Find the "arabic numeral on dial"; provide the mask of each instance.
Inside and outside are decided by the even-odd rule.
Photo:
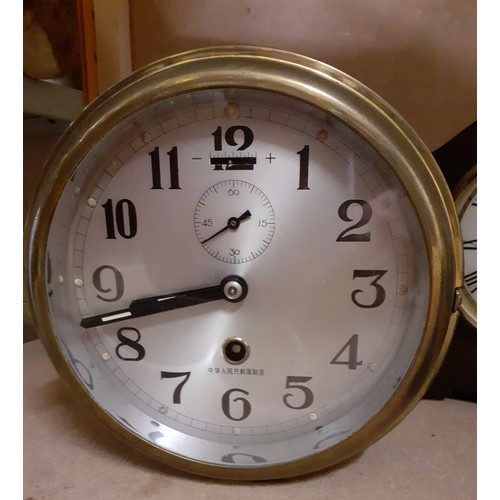
[[[251,129],[246,126],[233,126],[228,128],[225,133],[223,138],[222,128],[220,125],[212,134],[214,138],[214,150],[218,152],[223,150],[223,142],[231,147],[237,147],[237,151],[242,151],[247,149],[254,142],[254,135]],[[214,171],[234,171],[245,170],[249,171],[253,170],[256,163],[256,157],[243,155],[240,152],[239,156],[233,155],[221,157],[221,156],[212,157],[209,164],[214,165]]]
[[[92,391],[94,388],[93,379],[89,369],[85,364],[78,359],[74,357],[72,353],[67,346],[62,340],[61,342],[69,358],[71,363],[81,379]]]
[[[361,233],[352,233],[353,230],[363,227],[371,220],[373,211],[370,205],[367,201],[358,199],[351,199],[353,200],[348,200],[341,204],[338,210],[338,214],[341,219],[346,222],[353,222],[354,219],[349,216],[348,212],[350,207],[354,205],[361,207],[361,215],[356,223],[341,232],[336,241],[341,242],[369,242],[371,237],[371,232],[369,231]]]
[[[115,209],[113,206],[113,201],[109,198],[103,205],[105,216],[107,239],[116,239],[116,230],[121,237],[128,239],[133,238],[137,232],[137,215],[135,206],[132,201],[125,199],[117,201]]]
[[[173,372],[161,371],[161,379],[183,378],[179,383],[178,383],[173,392],[173,404],[181,404],[181,392],[184,386],[188,380],[192,372]]]
[[[214,138],[214,150],[217,151],[222,151],[222,128],[220,125],[212,134]]]
[[[245,126],[232,126],[227,129],[224,137],[226,144],[233,147],[238,146],[237,150],[240,151],[247,149],[253,143],[254,137],[253,131],[249,127]],[[222,151],[223,147],[222,142],[222,128],[220,125],[212,134],[214,137],[214,151]],[[236,133],[241,132],[243,135],[243,141],[240,145],[237,139],[237,135],[242,135]]]
[[[167,152],[169,159],[170,189],[180,189],[179,178],[178,151],[177,147],[175,145],[171,150]],[[161,179],[160,156],[159,147],[155,147],[149,154],[151,158],[152,184],[151,189],[163,189]]]
[[[111,294],[106,297],[97,293],[96,297],[101,300],[108,302],[113,302],[119,300],[122,296],[124,292],[124,282],[123,277],[117,269],[110,265],[103,265],[96,269],[93,274],[92,279],[95,288],[103,294]],[[108,287],[104,284],[112,280],[112,286]],[[112,279],[106,278],[106,275],[110,276]],[[106,271],[112,272],[110,274]]]
[[[313,402],[314,396],[310,388],[302,384],[310,381],[313,377],[293,376],[287,376],[286,383],[286,389],[295,389],[299,392],[291,393],[286,393],[283,397],[283,401],[285,405],[289,408],[298,410],[308,408]],[[300,396],[297,395],[302,392],[303,401],[302,404],[295,405],[291,404],[294,400],[298,400]]]
[[[234,388],[229,390],[225,392],[222,398],[222,410],[225,416],[230,419],[234,421],[241,421],[245,419],[250,415],[251,409],[251,405],[249,401],[243,397],[236,397],[233,399],[231,399],[233,393],[241,393],[247,396],[250,394],[246,391],[238,388]],[[234,416],[231,411],[231,406],[236,407],[235,403],[239,406],[240,412],[240,416]]]
[[[388,272],[385,270],[353,270],[353,279],[360,278],[370,278],[375,277],[375,279],[370,282],[370,286],[375,289],[375,297],[372,303],[360,302],[357,297],[362,296],[369,293],[361,289],[357,289],[352,292],[351,297],[352,300],[355,305],[361,308],[375,308],[381,305],[385,301],[386,295],[385,289],[377,282]]]
[[[115,351],[117,356],[124,361],[139,361],[145,358],[146,352],[144,348],[140,343],[141,336],[140,332],[136,328],[128,327],[118,329],[117,336],[120,341]]]
[[[353,370],[357,369],[357,367],[362,365],[362,361],[358,361],[358,334],[353,334],[350,338],[331,361],[330,364],[337,365],[344,365],[348,367],[348,369]]]
[[[301,150],[296,153],[300,156],[299,167],[299,185],[298,190],[309,190],[308,184],[309,178],[309,145],[305,145]]]
[[[161,182],[160,162],[159,151],[159,147],[155,147],[149,154],[151,158],[152,180],[152,189],[163,189]]]

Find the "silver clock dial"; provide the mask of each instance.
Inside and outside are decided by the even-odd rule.
[[[278,59],[255,58],[255,82],[250,73],[239,83],[232,56],[216,65],[216,80],[225,64],[229,65],[228,84],[205,84],[162,95],[154,72],[122,86],[132,97],[108,95],[111,105],[99,135],[85,120],[94,120],[92,108],[66,139],[75,148],[59,176],[64,179],[48,227],[43,253],[42,290],[51,332],[46,338],[64,372],[108,424],[147,453],[185,469],[216,477],[263,478],[290,476],[317,469],[352,455],[380,436],[411,407],[430,378],[429,367],[446,342],[456,273],[451,242],[458,238],[458,224],[442,205],[452,206],[452,196],[435,192],[440,182],[422,164],[422,146],[405,148],[409,164],[403,169],[401,155],[373,123],[380,119],[390,128],[397,117],[388,118],[374,106],[365,107],[368,91],[360,99],[359,86],[342,78],[341,93],[350,85],[364,112],[375,114],[360,125],[347,125],[351,111],[328,109],[324,91],[311,98],[313,82],[294,95],[293,65],[280,76],[280,91],[262,90],[258,67],[277,75]],[[171,84],[189,85],[204,72],[196,66],[192,79],[177,74]],[[123,113],[113,99],[132,107]],[[448,269],[434,269],[439,258]],[[304,68],[314,63],[300,58]]]
[[[352,420],[346,416],[360,406],[375,410],[386,401],[391,389],[408,367],[426,317],[428,268],[421,229],[405,194],[381,157],[338,121],[266,92],[239,92],[240,115],[236,121],[223,117],[227,101],[222,91],[194,93],[150,108],[143,123],[127,120],[118,125],[113,135],[121,139],[98,144],[68,188],[76,214],[68,242],[69,287],[67,300],[76,297],[77,314],[84,321],[100,315],[105,321],[77,333],[77,338],[112,389],[159,424],[194,437],[243,446],[264,443],[270,438],[302,440],[317,428],[330,425],[339,436],[352,431]],[[137,303],[162,299],[165,304],[180,293],[215,286],[230,273],[242,277],[249,286],[245,299],[235,305],[223,299],[157,312],[137,318]],[[215,169],[210,160],[216,129],[228,130],[235,124],[252,132],[256,163],[248,170]],[[232,337],[241,338],[251,353],[243,363],[234,367],[223,354],[224,344]],[[110,407],[110,411],[135,426],[125,407]],[[280,442],[271,448],[278,457],[282,452]],[[275,213],[281,229],[274,235]],[[310,449],[322,439],[311,438]],[[172,170],[172,150],[177,156]],[[109,405],[105,391],[102,404]],[[233,147],[224,145],[229,155]]]

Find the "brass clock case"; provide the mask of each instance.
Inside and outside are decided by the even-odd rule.
[[[254,480],[290,477],[316,471],[351,458],[379,439],[405,417],[425,393],[444,357],[458,317],[456,305],[462,290],[462,259],[459,226],[453,199],[431,154],[409,125],[382,99],[362,84],[338,70],[306,57],[274,49],[242,46],[230,46],[196,50],[166,58],[139,70],[106,92],[90,105],[65,133],[49,158],[46,178],[37,194],[26,228],[26,284],[30,306],[43,343],[62,377],[69,382],[75,395],[89,406],[110,428],[140,451],[178,468],[206,476],[229,479]],[[97,404],[74,375],[53,333],[46,287],[47,279],[47,258],[46,249],[50,226],[61,195],[80,162],[100,139],[120,121],[155,102],[199,90],[219,88],[256,89],[288,96],[311,105],[341,120],[380,153],[393,170],[407,194],[419,219],[426,245],[430,286],[427,319],[420,343],[410,367],[386,404],[359,429],[335,445],[304,458],[269,466],[244,466],[234,467],[183,458],[156,448],[123,426]]]

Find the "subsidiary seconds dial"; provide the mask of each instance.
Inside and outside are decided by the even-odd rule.
[[[215,258],[223,262],[238,264],[249,262],[261,255],[271,243],[275,229],[275,216],[273,208],[268,198],[258,187],[245,181],[239,180],[226,180],[213,185],[203,193],[196,206],[194,218],[194,228],[200,243],[207,252]]]

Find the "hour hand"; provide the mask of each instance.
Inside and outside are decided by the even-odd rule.
[[[80,325],[84,328],[88,328],[105,325],[116,322],[166,311],[197,305],[202,303],[224,299],[233,302],[238,302],[244,299],[248,291],[248,287],[245,280],[239,276],[231,275],[223,279],[218,285],[159,295],[135,300],[131,302],[128,308],[123,309],[89,317],[82,319]]]

